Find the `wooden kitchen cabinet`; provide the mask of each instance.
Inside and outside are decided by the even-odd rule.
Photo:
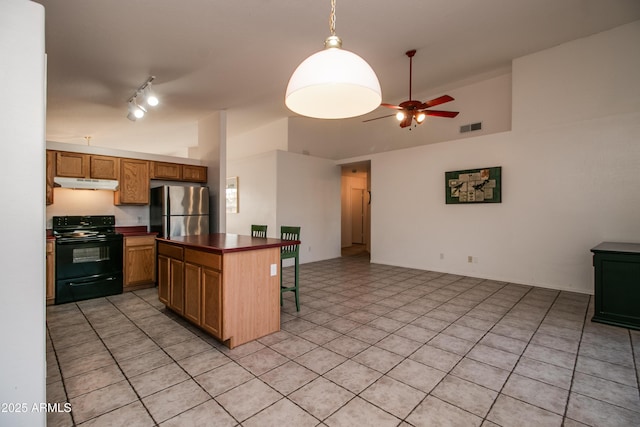
[[[168,306],[169,304],[170,273],[170,258],[167,256],[159,254],[157,258],[157,273],[158,293],[159,301]]]
[[[200,298],[202,286],[201,273],[201,267],[190,263],[185,263],[184,269],[185,279],[184,287],[185,293],[184,314],[185,318],[198,325],[201,323],[201,298]]]
[[[106,156],[90,155],[90,178],[99,179],[119,180],[119,171],[120,163],[117,157]]]
[[[174,163],[152,161],[150,167],[150,175],[151,179],[155,179],[175,181],[180,181],[204,183],[207,183],[207,167],[205,166],[190,165]]]
[[[180,164],[163,162],[151,162],[150,173],[151,179],[171,180],[175,180],[179,181],[182,180],[182,168]]]
[[[191,249],[185,249],[185,309],[184,316],[216,337],[222,339],[222,293],[221,270],[221,256]]]
[[[182,180],[192,182],[207,183],[207,166],[182,165]]]
[[[291,242],[277,239],[259,239],[248,236],[212,234],[206,235],[158,238],[158,299],[173,311],[232,348],[280,330],[280,247]],[[182,288],[182,298],[178,294]],[[182,300],[182,305],[175,303]]]
[[[54,304],[55,300],[55,242],[52,240],[47,240],[46,243],[46,305]]]
[[[119,189],[115,192],[114,199],[114,204],[118,205],[129,204],[145,205],[149,203],[150,184],[149,169],[149,161],[144,160],[128,159],[121,158],[120,161],[120,172]]]
[[[76,178],[88,178],[90,169],[90,155],[81,153],[65,152],[56,152],[56,170],[55,172],[56,176]]]
[[[156,266],[156,252],[155,235],[144,235],[140,236],[124,236],[124,258],[123,262],[124,270],[124,277],[123,290],[128,291],[155,286]]]
[[[55,174],[56,152],[47,150],[46,153],[46,205],[51,205],[54,201],[54,193],[53,191],[54,183],[53,181]]]
[[[119,180],[119,158],[110,156],[93,155],[73,152],[47,151],[47,156],[51,153],[55,158],[55,176],[78,178],[109,179],[114,180]]]
[[[177,247],[161,243],[158,243],[158,286],[159,300],[176,312],[182,315],[184,311],[184,269],[183,252],[182,248]]]
[[[220,272],[207,268],[201,268],[201,286],[202,312],[200,324],[202,328],[222,340],[222,316],[223,312],[222,303],[222,277]]]

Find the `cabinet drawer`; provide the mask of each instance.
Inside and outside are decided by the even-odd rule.
[[[176,246],[163,243],[158,243],[158,254],[167,256],[174,259],[183,260],[183,248]]]
[[[217,270],[221,270],[221,255],[208,252],[198,251],[190,249],[185,249],[185,261],[195,264],[208,267]]]
[[[155,244],[155,236],[129,236],[124,238],[124,242],[126,247],[137,246],[146,246]]]

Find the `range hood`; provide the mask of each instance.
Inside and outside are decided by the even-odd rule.
[[[105,190],[114,191],[118,189],[119,182],[115,180],[81,178],[54,177],[54,186],[56,187],[78,189]]]

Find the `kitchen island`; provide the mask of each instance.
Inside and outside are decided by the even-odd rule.
[[[223,342],[230,348],[240,345],[278,331],[280,327],[280,248],[293,242],[271,238],[257,238],[242,235],[218,233],[204,235],[157,238],[157,275],[159,300],[173,311]]]

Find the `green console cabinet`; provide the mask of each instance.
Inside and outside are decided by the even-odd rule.
[[[626,243],[604,242],[591,249],[593,253],[593,263],[595,270],[595,307],[592,321],[602,323],[634,329],[640,329],[640,244]]]

